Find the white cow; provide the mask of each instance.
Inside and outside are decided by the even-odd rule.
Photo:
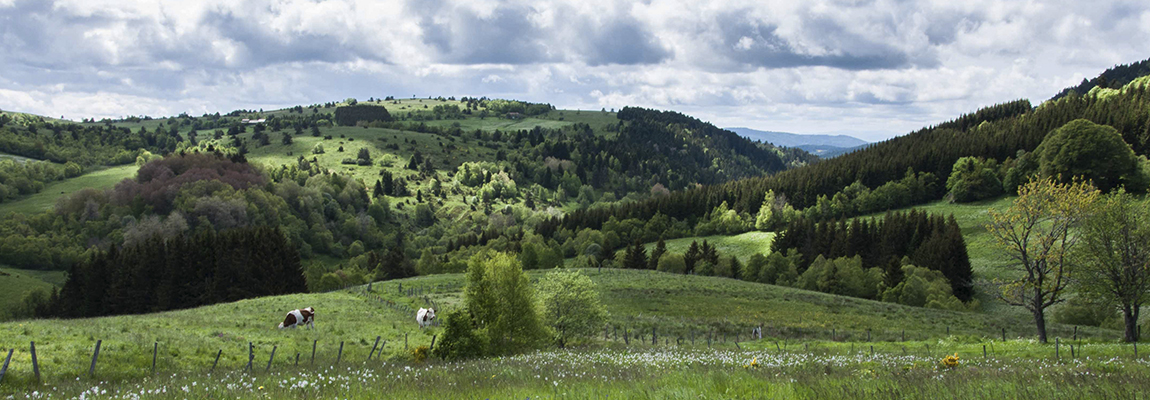
[[[432,308],[420,308],[417,313],[416,318],[420,328],[424,328],[432,324],[432,322],[435,318],[435,310]]]
[[[278,328],[282,329],[285,328],[293,328],[303,324],[314,329],[314,320],[315,310],[311,307],[306,308],[293,310],[287,314],[284,321],[279,324]]]

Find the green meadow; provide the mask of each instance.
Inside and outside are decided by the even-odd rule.
[[[0,204],[0,216],[10,213],[19,213],[30,214],[42,212],[54,206],[59,197],[65,194],[69,194],[86,188],[107,189],[124,179],[134,177],[138,167],[132,164],[95,170],[76,177],[54,182],[47,184],[41,192],[19,199]]]
[[[0,390],[0,394],[34,388],[29,343],[34,341],[44,384],[53,385],[86,379],[96,341],[102,341],[95,379],[106,382],[132,382],[151,375],[153,346],[157,347],[156,369],[162,373],[192,376],[210,370],[219,352],[217,372],[237,372],[247,367],[249,342],[254,349],[253,369],[267,370],[282,371],[294,368],[297,352],[302,364],[311,364],[312,343],[316,343],[316,365],[363,366],[380,336],[383,360],[393,363],[412,363],[410,349],[431,343],[433,336],[442,334],[442,328],[419,329],[413,319],[415,309],[435,304],[442,313],[458,306],[462,298],[463,275],[445,274],[383,282],[342,291],[269,297],[162,313],[69,320],[46,319],[0,323],[0,351],[14,349],[13,363]],[[801,351],[813,354],[856,354],[875,346],[878,353],[919,352],[924,358],[957,352],[971,354],[982,345],[1000,342],[1003,328],[1009,341],[1032,351],[1007,350],[1000,344],[992,345],[997,354],[1024,357],[1049,358],[1049,346],[1032,345],[1029,322],[1015,317],[917,308],[721,278],[677,275],[652,271],[607,269],[583,271],[595,281],[611,315],[604,334],[579,345],[583,350],[606,349],[622,351],[681,349],[702,351],[711,348],[733,351]],[[1095,328],[1078,328],[1052,323],[1051,336],[1094,346],[1084,351],[1093,356],[1126,354],[1115,342],[1119,332]],[[316,329],[275,329],[288,310],[310,306],[316,309]],[[751,327],[763,327],[763,341],[750,338]],[[530,276],[537,279],[546,271],[531,271]]]

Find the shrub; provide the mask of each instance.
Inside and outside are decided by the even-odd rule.
[[[441,340],[437,342],[434,352],[436,356],[446,360],[454,360],[480,357],[487,353],[487,344],[485,339],[477,329],[470,313],[465,309],[458,309],[446,314],[444,332]]]

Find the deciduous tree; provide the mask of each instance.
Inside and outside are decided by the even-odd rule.
[[[1040,343],[1046,343],[1045,309],[1063,301],[1065,289],[1069,286],[1072,263],[1070,252],[1081,237],[1072,232],[1083,220],[1091,203],[1097,198],[1099,191],[1089,184],[1079,181],[1068,183],[1060,183],[1048,178],[1029,182],[1019,188],[1019,196],[1006,211],[989,210],[992,222],[985,226],[998,246],[1009,255],[1013,262],[1004,267],[1018,271],[1019,277],[1001,283],[999,297],[1008,304],[1024,307],[1033,314]]]
[[[1080,256],[1081,265],[1075,276],[1081,290],[1085,296],[1117,305],[1124,315],[1125,341],[1133,342],[1138,340],[1137,324],[1141,307],[1150,299],[1150,217],[1145,202],[1136,201],[1124,191],[1118,191],[1097,201],[1082,227],[1082,242],[1075,254]]]

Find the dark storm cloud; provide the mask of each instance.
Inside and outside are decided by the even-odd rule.
[[[423,42],[435,48],[444,62],[460,64],[528,64],[555,60],[544,44],[549,35],[530,22],[529,17],[531,10],[523,7],[498,6],[489,17],[481,17],[473,11],[458,9],[451,12],[444,21],[437,21],[429,16],[422,17]]]
[[[214,31],[224,38],[243,44],[247,64],[257,66],[289,62],[317,61],[322,62],[340,62],[357,59],[366,59],[387,62],[385,58],[377,56],[361,42],[343,40],[332,35],[301,32],[278,32],[265,28],[229,11],[210,11],[203,19],[201,26]]]
[[[93,28],[105,26],[114,22],[109,19],[97,17],[80,17],[68,15],[62,15],[53,12],[53,2],[27,0],[17,2],[11,7],[0,7],[0,55],[4,64],[17,64],[45,68],[58,68],[78,63],[99,63],[104,61],[97,51],[87,46],[74,46],[82,43],[83,34]]]
[[[641,64],[656,64],[672,56],[671,52],[664,48],[652,34],[636,20],[629,17],[611,21],[601,27],[595,27],[588,24],[583,24],[582,33],[590,36],[588,41],[589,45],[584,51],[585,62],[590,65],[620,64],[624,65]]]
[[[817,51],[801,48],[777,33],[778,27],[772,23],[748,18],[741,13],[732,13],[718,17],[717,24],[720,28],[720,52],[736,62],[750,67],[783,68],[810,66],[824,66],[848,70],[895,69],[917,66],[934,66],[938,61],[932,57],[923,57],[910,54],[891,45],[862,37],[849,31],[836,21],[821,17],[811,17],[803,22],[804,38],[822,48]]]

